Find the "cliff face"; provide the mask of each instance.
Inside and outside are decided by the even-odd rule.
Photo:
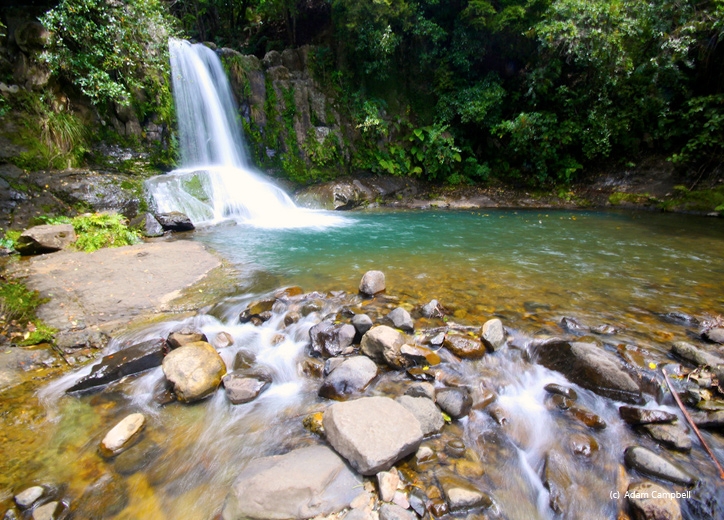
[[[262,60],[227,49],[220,50],[239,104],[240,113],[252,157],[264,169],[279,173],[295,182],[306,183],[339,176],[348,168],[353,130],[343,119],[336,97],[315,80],[313,70],[316,50],[308,45],[297,49],[288,49],[282,52],[270,51]]]

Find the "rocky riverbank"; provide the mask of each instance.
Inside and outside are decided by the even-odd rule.
[[[542,388],[545,413],[554,418],[558,443],[543,452],[541,467],[535,467],[552,513],[579,519],[594,510],[593,516],[611,518],[716,518],[721,504],[715,473],[692,441],[693,434],[681,415],[674,412],[657,366],[673,375],[676,390],[687,402],[696,424],[713,432],[724,427],[722,387],[724,359],[722,323],[678,314],[662,316],[662,323],[689,331],[692,342],[671,344],[668,355],[638,349],[639,363],[605,348],[616,341],[617,330],[605,324],[584,325],[569,317],[559,322],[559,335],[528,335],[495,316],[482,324],[458,325],[440,301],[409,302],[387,290],[383,272],[370,271],[361,279],[359,292],[309,293],[297,287],[286,287],[247,304],[238,315],[238,322],[273,337],[270,342],[282,349],[290,334],[307,345],[295,368],[320,395],[295,419],[308,433],[286,440],[284,453],[254,458],[238,471],[224,503],[218,503],[217,518],[290,518],[407,519],[455,516],[505,518],[513,515],[505,490],[512,486],[526,488],[525,479],[512,481],[506,465],[515,466],[519,451],[533,450],[536,444],[524,427],[530,409],[519,416],[502,389],[516,372],[531,373],[539,365],[564,376],[569,383],[548,383]],[[167,407],[218,401],[222,387],[230,406],[251,406],[272,387],[276,376],[253,352],[226,330],[215,328],[211,334],[184,325],[164,337],[151,338],[106,356],[90,373],[66,387],[70,393],[108,391],[135,373],[161,366],[163,377],[152,400]],[[79,498],[68,494],[55,481],[16,491],[11,515],[32,514],[57,519],[68,513],[85,517],[121,512],[132,497],[115,472],[133,473],[163,466],[172,455],[152,441],[166,427],[151,418],[135,412],[108,426],[99,444],[104,475]],[[614,445],[607,431],[616,430]],[[613,405],[617,416],[604,411]],[[707,436],[719,444],[721,437]]]

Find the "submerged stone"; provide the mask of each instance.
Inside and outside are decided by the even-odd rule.
[[[632,446],[625,449],[624,458],[627,467],[635,469],[645,475],[669,481],[675,483],[687,486],[691,486],[696,482],[695,478],[686,472],[677,465],[665,459],[653,452],[645,448],[638,446]]]
[[[112,428],[105,436],[101,442],[100,446],[101,452],[104,456],[109,457],[116,455],[127,449],[135,441],[145,425],[145,418],[143,414],[139,413],[135,413],[127,416]]]

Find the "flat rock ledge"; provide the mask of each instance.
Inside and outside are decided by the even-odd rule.
[[[302,519],[335,513],[347,507],[363,491],[361,478],[353,472],[333,450],[324,446],[312,446],[295,450],[284,455],[260,458],[252,461],[239,475],[225,501],[222,513],[223,520],[259,519]]]
[[[394,463],[417,450],[423,438],[423,433],[418,419],[402,405],[387,397],[366,397],[352,401],[336,403],[326,410],[323,420],[323,425],[329,442],[335,450],[348,460],[351,465],[362,475],[373,475],[380,471],[388,470]]]

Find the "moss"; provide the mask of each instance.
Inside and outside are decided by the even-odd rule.
[[[0,330],[11,338],[12,343],[25,346],[51,341],[56,330],[48,326],[36,317],[35,313],[38,307],[50,300],[42,297],[37,291],[30,290],[22,283],[18,281],[3,281],[0,285]]]
[[[658,202],[655,198],[646,193],[642,194],[619,192],[615,192],[609,196],[608,200],[611,205],[617,206],[623,204],[646,205]]]
[[[669,199],[660,203],[659,206],[663,211],[682,211],[705,212],[718,212],[724,216],[724,186],[719,186],[711,189],[697,190],[692,191],[683,186],[676,186],[674,189],[674,195]]]

